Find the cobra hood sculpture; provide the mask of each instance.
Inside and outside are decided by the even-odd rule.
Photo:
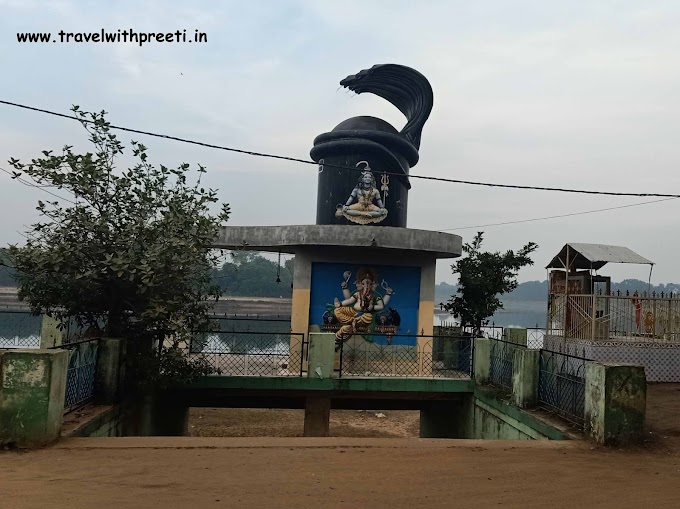
[[[407,123],[400,133],[404,138],[414,145],[416,149],[420,149],[420,140],[423,127],[429,116],[433,106],[433,93],[430,84],[422,74],[415,70],[404,66],[393,64],[379,64],[341,80],[340,85],[358,94],[368,92],[383,98],[398,108],[407,119]]]
[[[401,111],[408,121],[400,132],[386,121],[372,116],[353,117],[340,123],[332,131],[316,136],[310,155],[319,165],[317,205],[317,224],[346,224],[392,226],[406,227],[407,194],[410,187],[408,176],[410,168],[418,163],[422,131],[433,107],[433,92],[428,80],[416,70],[396,64],[380,64],[346,77],[339,84],[357,94],[371,93],[388,101]]]

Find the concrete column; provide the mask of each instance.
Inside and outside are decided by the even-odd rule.
[[[505,328],[504,331],[505,341],[506,341],[520,345],[527,346],[528,335],[526,328]]]
[[[189,407],[174,400],[171,394],[159,393],[156,398],[153,407],[153,436],[183,436],[188,435],[188,423]]]
[[[540,350],[528,350],[521,348],[515,348],[513,355],[512,398],[514,403],[519,407],[524,408],[534,406],[538,403],[539,366]]]
[[[334,371],[335,349],[335,334],[331,333],[309,333],[308,360],[308,377],[320,379],[332,378]]]
[[[29,447],[46,445],[58,439],[61,431],[63,416],[69,352],[61,350],[0,350],[0,444],[15,445],[19,447]]]
[[[590,362],[586,364],[585,383],[585,432],[598,443],[608,445],[628,443],[642,439],[646,408],[646,379],[643,366]]]
[[[491,340],[483,338],[474,338],[474,357],[473,361],[474,373],[474,377],[477,384],[483,384],[489,382],[490,372]]]
[[[67,329],[61,330],[59,329],[60,321],[47,315],[43,315],[42,317],[40,343],[40,348],[43,349],[51,348],[63,344],[65,338],[67,333]]]
[[[311,285],[312,261],[308,253],[303,250],[299,250],[296,254],[294,260],[294,272],[291,317],[291,328],[293,333],[307,333],[309,328],[309,314]]]
[[[473,395],[464,395],[460,401],[454,401],[432,402],[420,410],[420,423],[419,438],[455,438],[460,439],[467,438],[471,438],[473,426]]]
[[[421,274],[418,319],[418,335],[422,332],[425,336],[429,336],[433,335],[434,329],[434,303],[436,275],[436,259],[428,257],[421,262]]]
[[[102,338],[99,342],[97,357],[97,364],[95,376],[95,396],[97,404],[113,404],[119,401],[122,382],[122,363],[124,352],[125,340],[114,338]]]
[[[122,421],[123,436],[183,436],[188,434],[188,416],[189,408],[182,402],[176,400],[172,393],[168,393],[148,387],[138,386],[135,390],[134,399],[124,405],[124,413]]]
[[[451,337],[444,337],[442,343],[443,341],[443,361],[445,369],[453,369],[457,366],[459,354],[459,344],[457,338]]]
[[[304,436],[309,437],[324,437],[329,436],[329,422],[331,402],[330,398],[321,396],[310,396],[306,398],[305,406],[304,429]]]

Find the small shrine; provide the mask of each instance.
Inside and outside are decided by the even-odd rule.
[[[611,278],[598,272],[609,263],[641,264],[649,266],[650,282],[654,263],[626,247],[597,244],[567,243],[547,266],[549,291],[546,330],[543,347],[549,350],[559,351],[603,362],[633,363],[645,366],[648,381],[680,381],[680,295],[669,293],[657,293],[644,289],[624,292],[611,290]]]

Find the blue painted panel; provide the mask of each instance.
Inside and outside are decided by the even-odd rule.
[[[321,328],[340,325],[334,311],[334,299],[344,300],[341,284],[347,278],[343,275],[349,272],[348,288],[353,296],[357,290],[357,274],[370,274],[377,284],[373,295],[376,302],[386,295],[385,287],[389,286],[394,292],[384,310],[371,312],[371,324],[368,331],[361,334],[365,339],[378,344],[387,344],[387,337],[380,333],[380,326],[397,326],[397,335],[409,334],[414,336],[418,334],[418,314],[420,299],[420,288],[421,272],[420,267],[326,263],[313,263],[311,283],[310,325],[316,325]],[[416,337],[402,337],[394,336],[389,344],[416,345]],[[351,304],[344,307],[354,309]]]

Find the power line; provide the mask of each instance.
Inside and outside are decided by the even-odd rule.
[[[528,219],[481,225],[446,229],[441,229],[438,231],[454,231],[467,229],[482,228],[488,227],[523,223],[547,220],[595,213],[620,209],[634,207],[668,201],[678,199],[676,198],[666,198],[664,199],[644,202],[613,207],[565,214]]]
[[[546,191],[581,194],[619,196],[676,198],[680,198],[680,194],[652,193],[636,193],[601,191],[549,187],[508,184],[502,184],[454,179],[423,175],[417,175],[409,174],[407,178],[419,179],[440,182],[498,188]],[[261,152],[251,151],[197,141],[164,134],[156,133],[111,124],[107,127],[112,129],[155,137],[205,147],[259,157],[269,158],[318,166],[317,162],[292,157]],[[93,121],[44,109],[3,100],[0,100],[1,104],[42,113],[86,123],[94,123]],[[347,166],[324,163],[324,167],[334,168],[357,172],[363,170]],[[382,172],[390,176],[403,177],[403,173],[393,172]]]
[[[0,171],[7,173],[13,179],[18,181],[23,184],[27,186],[36,188],[41,190],[63,201],[68,202],[75,205],[78,205],[78,203],[69,199],[64,198],[46,189],[46,186],[41,186],[30,182],[24,179],[1,167],[0,166]]]

